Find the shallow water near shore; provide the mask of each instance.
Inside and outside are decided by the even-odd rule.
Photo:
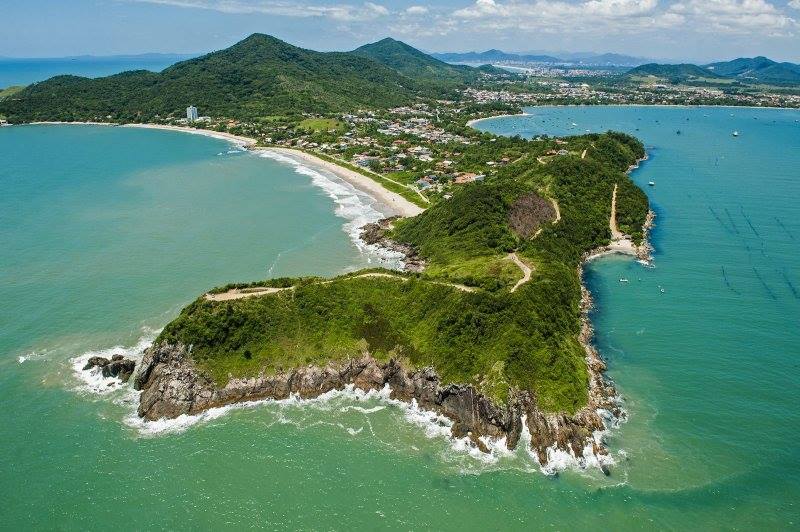
[[[292,167],[233,149],[224,141],[170,132],[84,126],[0,128],[0,295],[5,303],[0,311],[0,424],[0,491],[4,499],[2,528],[231,528],[254,525],[275,528],[587,528],[797,528],[800,461],[792,449],[800,434],[796,409],[800,312],[800,256],[797,252],[800,151],[800,112],[738,109],[546,108],[529,110],[533,115],[478,123],[478,128],[528,136],[622,129],[642,138],[651,157],[632,177],[648,191],[657,212],[655,269],[647,269],[624,258],[610,257],[591,262],[586,275],[597,305],[593,315],[599,349],[609,359],[609,373],[625,398],[630,420],[609,438],[617,463],[608,479],[594,469],[545,477],[522,451],[485,460],[456,449],[436,431],[437,421],[374,395],[340,394],[320,402],[272,402],[232,409],[199,421],[144,428],[131,419],[136,397],[125,387],[95,393],[74,376],[71,358],[118,345],[134,353],[185,304],[212,285],[273,275],[330,274],[375,263],[352,243],[342,209],[353,197],[332,201],[331,193]]]

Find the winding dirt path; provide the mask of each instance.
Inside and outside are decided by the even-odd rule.
[[[205,293],[205,299],[211,301],[225,301],[241,299],[277,293],[282,291],[295,289],[292,287],[278,288],[272,287],[265,287],[261,288],[232,289],[222,293]]]
[[[238,289],[232,289],[225,292],[212,294],[207,292],[204,296],[206,300],[219,302],[242,299],[267,295],[289,290],[294,290],[295,286],[278,288],[272,287],[257,287]],[[375,277],[396,279],[405,282],[410,278],[379,272],[370,272],[342,279],[335,279],[323,281],[315,284],[330,284],[334,282],[352,279]],[[450,283],[442,281],[427,281],[434,284],[451,287],[464,292],[475,292],[476,288],[454,283]],[[521,262],[518,263],[522,269]]]
[[[551,198],[551,202],[555,210],[556,216],[555,220],[552,222],[553,224],[558,223],[561,219],[561,215],[559,206],[556,200],[555,199]]]
[[[530,267],[520,260],[515,251],[506,256],[513,261],[523,272],[523,277],[512,287],[511,292],[515,292],[519,287],[531,280],[532,269]]]

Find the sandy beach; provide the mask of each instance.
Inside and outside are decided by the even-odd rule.
[[[487,120],[498,118],[511,117],[515,117],[524,116],[528,114],[524,112],[517,114],[506,114],[490,116],[476,119],[469,120],[466,124],[466,126],[471,127],[480,122]]]
[[[301,150],[278,147],[271,147],[267,148],[259,148],[255,151],[271,151],[292,158],[310,166],[329,171],[358,189],[377,199],[394,213],[403,217],[412,217],[418,215],[424,210],[398,194],[388,190],[375,181],[364,175],[349,169],[324,160]]]

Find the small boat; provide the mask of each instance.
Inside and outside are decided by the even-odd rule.
[[[739,136],[739,132],[738,131],[734,131],[732,135],[734,136],[732,137],[737,137]]]
[[[661,288],[660,291],[661,293],[665,293],[665,289],[663,288]]]
[[[676,133],[677,135],[681,135],[681,131],[679,130],[677,130]]]
[[[620,278],[619,281],[621,283],[627,283],[630,281],[626,278]]]
[[[650,181],[649,180],[648,185],[652,187],[655,186],[655,182],[654,181]]]

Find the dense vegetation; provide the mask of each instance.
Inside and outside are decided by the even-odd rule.
[[[570,138],[570,148],[592,147],[585,160],[578,155],[552,158],[546,165],[535,161],[548,144],[511,138],[473,145],[478,154],[494,148],[494,159],[501,153],[517,152],[521,156],[491,179],[459,188],[449,200],[437,202],[421,215],[398,222],[391,236],[414,246],[429,264],[422,274],[394,274],[395,278],[346,275],[325,283],[315,278],[275,280],[254,284],[295,288],[266,296],[223,302],[198,299],[162,332],[160,339],[191,344],[194,358],[221,384],[231,375],[242,376],[357,356],[366,351],[381,359],[398,358],[415,367],[434,366],[445,382],[471,383],[500,402],[506,399],[511,389],[531,390],[544,410],[573,412],[585,404],[587,388],[585,353],[577,338],[580,325],[580,283],[577,271],[583,254],[610,241],[608,224],[613,186],[618,184],[618,219],[631,227],[642,227],[648,200],[623,171],[644,153],[640,143],[626,135],[612,133]],[[544,224],[539,235],[528,239],[510,230],[511,213],[518,199],[534,194],[558,201],[562,221]],[[523,274],[506,255],[515,250],[534,270],[532,279],[514,292],[510,289]],[[447,283],[469,284],[478,290],[469,292]]]
[[[482,73],[477,69],[462,65],[452,65],[437,59],[395,39],[387,38],[380,41],[362,46],[351,53],[374,60],[410,78],[426,82],[435,82],[434,87],[439,86],[462,85],[466,82],[476,81]]]
[[[390,57],[375,53],[377,61],[370,57],[369,49],[351,53],[331,52],[325,53],[302,49],[263,34],[254,34],[230,48],[176,64],[160,73],[133,71],[96,79],[73,76],[58,76],[30,86],[10,98],[0,99],[0,112],[13,122],[41,120],[77,121],[84,120],[140,122],[172,116],[184,116],[187,105],[195,105],[203,115],[248,119],[306,112],[323,113],[347,111],[359,108],[384,108],[412,103],[420,97],[440,97],[452,88],[453,76],[459,73],[466,78],[477,76],[479,71],[468,67],[455,67],[436,61],[425,66],[426,79],[413,79],[392,66],[398,61],[400,52],[415,65],[408,74],[420,72],[420,52],[395,41],[400,50]]]

